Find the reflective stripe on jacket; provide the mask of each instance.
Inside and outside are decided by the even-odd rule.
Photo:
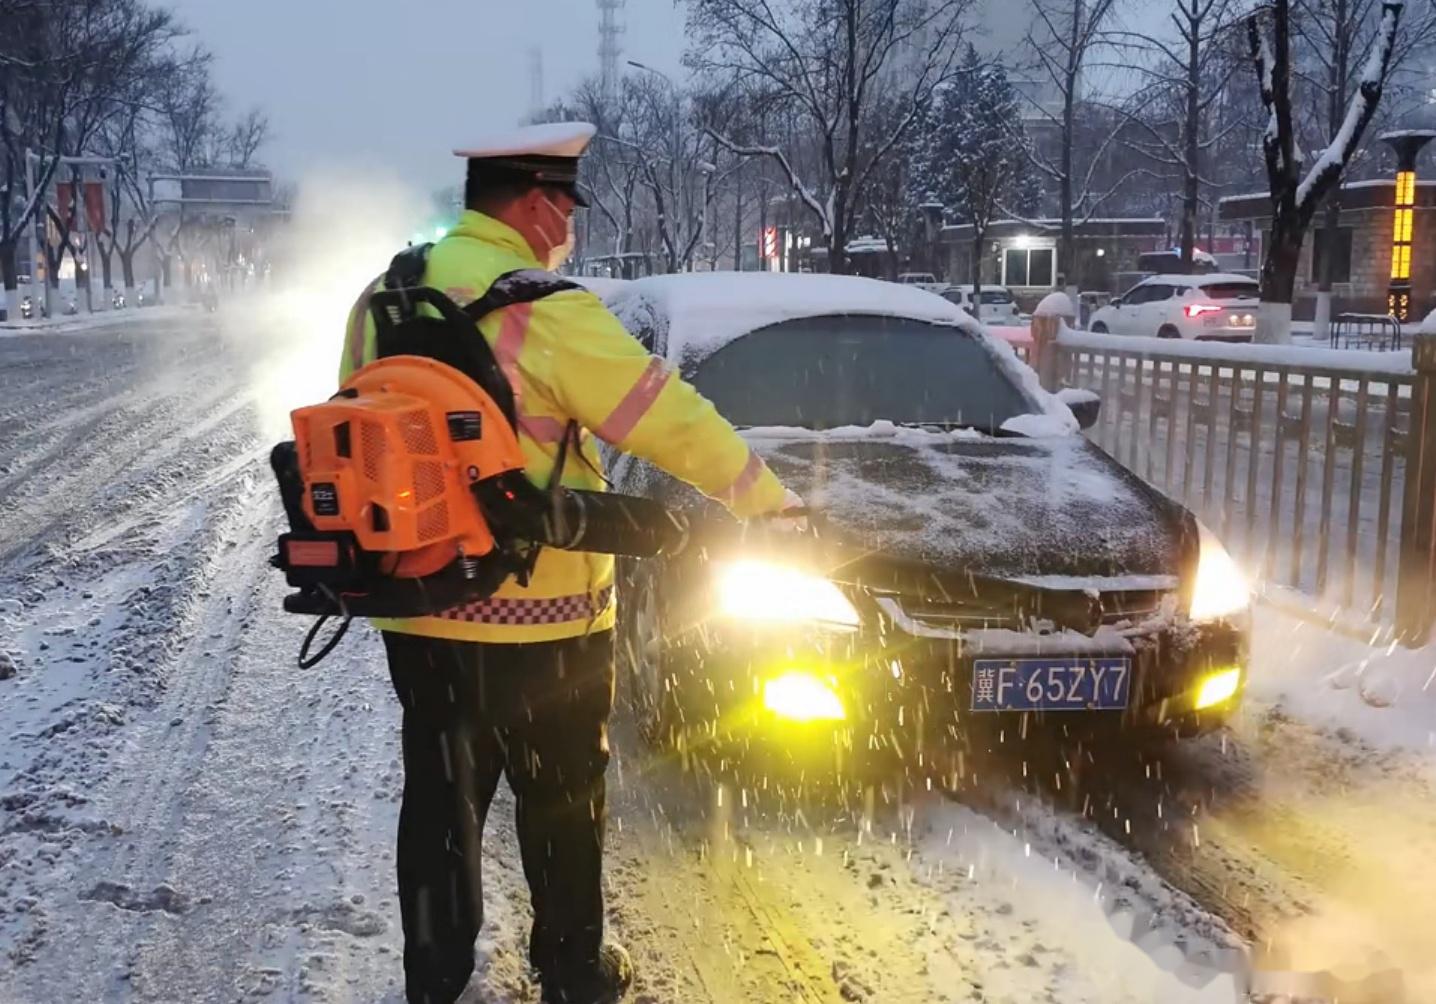
[[[661,360],[650,355],[589,291],[571,290],[495,312],[478,324],[514,389],[527,476],[537,485],[547,489],[564,429],[571,420],[581,425],[580,457],[570,455],[562,472],[564,486],[603,491],[598,452],[590,431],[615,447],[647,460],[725,504],[739,518],[778,510],[785,490],[764,463],[714,407]],[[555,640],[615,626],[613,557],[544,548],[527,588],[509,579],[494,597],[426,618],[375,622],[383,630],[462,640],[509,643]],[[456,227],[431,249],[425,280],[462,306],[481,296],[498,277],[513,270],[541,268],[524,238],[506,224],[477,212],[465,211]],[[361,295],[350,314],[339,381],[375,357],[375,327],[366,307],[372,286]]]

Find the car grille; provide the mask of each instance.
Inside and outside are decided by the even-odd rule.
[[[970,631],[1000,629],[1037,633],[1066,629],[1091,634],[1103,626],[1116,627],[1139,624],[1158,615],[1174,591],[1150,589],[1101,592],[1100,599],[1081,593],[1060,593],[1061,603],[1040,605],[1037,591],[1032,594],[1032,603],[986,604],[979,600],[958,601],[892,594],[876,597],[877,603],[899,630],[921,637],[957,638]]]

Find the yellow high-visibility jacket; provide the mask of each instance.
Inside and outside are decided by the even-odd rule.
[[[514,389],[527,477],[547,489],[564,431],[571,420],[579,423],[581,457],[569,455],[561,478],[566,487],[603,491],[597,450],[590,431],[617,448],[647,460],[721,502],[740,518],[779,510],[786,494],[775,476],[715,408],[661,360],[650,355],[592,293],[576,289],[493,312],[478,325]],[[381,629],[433,637],[495,643],[520,643],[563,639],[615,626],[614,561],[611,556],[544,548],[527,588],[509,579],[493,597],[446,611],[439,617],[375,621]],[[514,270],[542,268],[524,238],[505,223],[469,210],[452,230],[430,250],[424,284],[442,291],[461,306],[479,298],[499,276]],[[374,323],[366,307],[378,280],[361,294],[349,317],[339,382],[376,357]]]

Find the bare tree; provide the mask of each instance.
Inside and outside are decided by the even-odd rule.
[[[861,200],[875,174],[930,100],[934,88],[952,77],[971,0],[691,0],[689,13],[692,43],[687,61],[701,74],[732,80],[747,91],[775,94],[802,123],[801,133],[788,143],[739,143],[715,129],[709,132],[720,145],[739,156],[768,158],[779,166],[796,196],[818,222],[826,244],[831,271],[847,271],[845,248],[862,209]],[[901,113],[881,132],[873,106],[881,90],[890,90]],[[803,138],[816,148],[817,168],[806,176],[798,168]]]
[[[701,137],[691,125],[689,97],[665,78],[645,75],[625,80],[624,87],[634,90],[636,114],[629,119],[634,128],[627,140],[640,168],[639,179],[653,201],[658,234],[666,259],[667,272],[683,271],[690,263],[702,230],[702,215],[706,210],[711,187],[705,177],[701,194],[694,190],[700,176],[715,169],[701,155],[698,147]]]
[[[102,125],[122,110],[118,98],[129,93],[155,57],[178,33],[170,13],[136,0],[66,0],[52,3],[13,4],[0,37],[0,219],[0,258],[10,310],[18,304],[15,252],[20,236],[45,214],[62,225],[61,248],[73,245],[67,228],[78,215],[78,196],[66,207],[45,206],[45,195],[65,158],[83,154]],[[56,279],[52,260],[51,283]]]
[[[1085,74],[1094,52],[1100,45],[1117,0],[1031,0],[1036,19],[1026,43],[1061,105],[1060,112],[1051,111],[1041,100],[1032,101],[1038,116],[1054,125],[1058,135],[1057,163],[1036,147],[1029,148],[1032,162],[1057,185],[1061,227],[1056,269],[1069,286],[1075,281],[1075,233],[1078,213],[1084,214],[1084,223],[1136,172],[1130,170],[1104,191],[1096,192],[1093,185],[1106,155],[1121,133],[1113,128],[1089,152],[1085,170],[1078,167],[1079,136],[1083,123]]]
[[[177,71],[167,78],[165,87],[158,96],[159,161],[166,168],[181,175],[212,163],[215,151],[223,142],[223,131],[219,121],[220,98],[210,76],[211,54],[201,46],[195,46],[180,61]],[[161,260],[162,280],[167,288],[173,281],[172,259],[178,257],[188,280],[191,263],[184,239],[192,221],[186,217],[184,204],[180,203],[172,226],[157,245]]]
[[[1295,89],[1305,97],[1303,114],[1297,119],[1302,148],[1329,144],[1342,127],[1346,109],[1361,84],[1360,54],[1371,46],[1374,33],[1380,31],[1381,19],[1374,16],[1378,0],[1297,0],[1293,32],[1303,43],[1293,59],[1293,73],[1298,85]],[[1421,90],[1402,78],[1402,70],[1412,62],[1412,57],[1428,53],[1436,36],[1436,8],[1424,3],[1413,12],[1403,11],[1403,28],[1392,45],[1383,104],[1389,106],[1406,91]],[[1315,237],[1319,247],[1315,336],[1322,341],[1329,333],[1332,294],[1340,235],[1341,186],[1333,186],[1324,202],[1323,222]],[[1360,142],[1351,158],[1354,164],[1365,151]],[[1424,91],[1415,97],[1424,102],[1430,96]]]
[[[634,145],[634,121],[640,113],[636,89],[627,86],[621,87],[616,95],[610,95],[596,77],[582,82],[568,99],[555,103],[538,118],[542,121],[562,121],[576,118],[593,123],[599,131],[583,162],[581,182],[592,206],[584,215],[580,234],[581,258],[614,257],[624,268],[628,253],[634,251],[639,218],[648,204],[640,180],[642,169]]]
[[[1211,151],[1242,125],[1239,121],[1223,120],[1219,114],[1237,63],[1225,42],[1234,32],[1228,17],[1232,0],[1174,0],[1169,19],[1173,35],[1115,30],[1105,33],[1123,66],[1137,69],[1144,83],[1129,99],[1123,117],[1138,127],[1141,135],[1124,139],[1124,144],[1157,165],[1163,175],[1176,175],[1180,185],[1179,245],[1184,268],[1192,269],[1203,190],[1212,184],[1206,172]]]
[[[1334,136],[1305,173],[1298,153],[1292,101],[1292,47],[1291,0],[1273,0],[1270,8],[1271,35],[1266,34],[1260,12],[1248,18],[1249,47],[1269,121],[1262,141],[1273,211],[1270,246],[1266,248],[1261,277],[1261,308],[1256,341],[1289,343],[1293,294],[1302,242],[1314,214],[1341,177],[1377,109],[1390,63],[1402,9],[1401,3],[1383,3],[1377,30],[1361,73],[1359,85]]]
[[[258,108],[251,108],[232,126],[226,139],[228,150],[228,161],[231,167],[243,170],[251,167],[258,152],[270,139],[271,130],[269,118],[263,110]]]

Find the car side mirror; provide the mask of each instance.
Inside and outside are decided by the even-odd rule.
[[[1122,305],[1123,301],[1121,297],[1113,297],[1108,303],[1109,306],[1114,307],[1119,307]]]
[[[1081,430],[1091,429],[1097,422],[1100,416],[1101,404],[1101,397],[1092,391],[1079,388],[1064,388],[1057,393],[1057,398],[1070,409]]]

